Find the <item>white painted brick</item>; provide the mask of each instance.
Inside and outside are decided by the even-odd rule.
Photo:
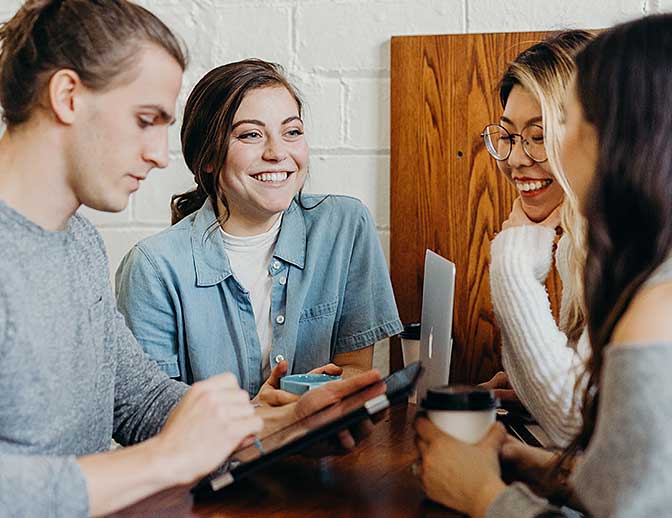
[[[188,46],[192,64],[205,65],[209,68],[229,62],[249,57],[256,57],[285,64],[289,64],[291,39],[290,28],[290,8],[270,2],[263,5],[229,4],[210,1],[183,2],[182,0],[174,0],[154,6],[154,2],[147,2],[155,13],[184,39]]]
[[[672,0],[649,0],[648,3],[650,6],[650,12],[655,13],[668,13],[672,12]]]
[[[290,9],[286,7],[275,7],[271,1],[262,6],[248,7],[243,5],[221,6],[214,9],[209,9],[207,15],[214,20],[214,30],[209,36],[212,47],[211,59],[214,65],[222,64],[250,57],[256,57],[280,63],[285,66],[289,65],[290,59],[291,38],[290,29]]]
[[[20,0],[0,0],[0,21],[4,22],[9,20],[16,12],[19,8],[23,2]]]
[[[390,143],[390,79],[350,79],[346,81],[347,94],[346,131],[346,145],[356,148],[369,149],[389,149]]]
[[[390,263],[390,230],[379,231],[379,235],[383,252],[385,256],[387,265],[389,271]]]
[[[397,1],[356,1],[307,4],[299,3],[297,27],[298,37],[298,64],[309,70],[351,71],[356,70],[389,70],[390,50],[390,39],[393,35],[463,33],[463,0],[401,0]]]
[[[604,28],[620,22],[642,16],[642,0],[610,0],[606,2],[579,0],[567,0],[555,2],[531,2],[527,0],[508,0],[504,2],[497,0],[468,1],[468,30],[473,33],[486,32],[527,31],[560,29],[567,28]]]
[[[182,38],[188,46],[191,62],[197,66],[206,65],[208,69],[217,65],[249,57],[257,57],[285,64],[289,63],[291,39],[290,26],[291,7],[274,2],[256,5],[208,0],[187,1],[179,0],[145,0],[140,3],[149,9]]]
[[[133,211],[134,221],[167,226],[170,224],[170,200],[172,195],[184,192],[195,187],[193,176],[181,157],[171,159],[169,166],[165,169],[156,169],[151,172],[148,179],[144,181],[139,191],[134,194],[133,205]]]
[[[343,144],[343,132],[344,126],[341,102],[343,87],[338,79],[319,77],[312,75],[305,76],[290,76],[290,80],[299,90],[304,102],[304,120],[306,128],[306,139],[312,147],[324,147],[337,146]]]
[[[369,209],[372,214],[377,225],[382,226],[389,225],[389,156],[329,156],[320,155],[311,157],[311,165],[309,177],[306,184],[306,192],[351,195],[361,200]]]
[[[126,253],[139,241],[160,231],[160,228],[128,229],[110,229],[107,228],[99,230],[101,234],[106,246],[109,258],[110,272],[110,277],[114,287],[114,275],[119,264]]]

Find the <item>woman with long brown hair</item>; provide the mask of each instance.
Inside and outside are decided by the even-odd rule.
[[[658,15],[624,24],[603,33],[578,54],[576,80],[565,101],[566,130],[560,158],[587,221],[587,252],[585,268],[585,300],[592,355],[586,369],[587,382],[581,395],[583,419],[581,431],[559,459],[540,452],[526,454],[527,465],[561,476],[578,455],[582,457],[567,480],[569,499],[562,501],[583,509],[591,516],[668,516],[672,507],[672,437],[669,433],[672,415],[668,402],[672,394],[669,367],[672,362],[672,326],[669,315],[672,304],[672,146],[669,140],[672,129],[669,107],[672,103],[672,15]],[[499,455],[508,457],[511,449],[519,450],[497,425],[481,443],[470,447],[442,433],[423,418],[417,422],[423,486],[431,498],[475,516],[564,516],[564,512],[517,482],[507,488],[500,476]]]
[[[279,378],[286,373],[318,372],[347,375],[372,368],[373,343],[402,331],[378,235],[369,211],[359,200],[343,196],[305,195],[302,191],[308,172],[308,150],[301,98],[278,66],[255,58],[214,68],[199,81],[187,100],[181,134],[184,158],[195,179],[196,189],[174,197],[172,205],[174,226],[137,244],[125,257],[116,275],[119,307],[144,350],[171,376],[192,383],[225,371],[233,372],[250,395],[260,403],[279,405],[295,400],[298,396],[279,390]]]

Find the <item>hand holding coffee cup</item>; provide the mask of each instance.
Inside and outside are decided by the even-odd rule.
[[[446,433],[462,441],[472,444],[479,442],[486,434],[495,421],[497,407],[499,402],[492,390],[466,385],[455,385],[453,386],[441,386],[428,389],[427,395],[421,404],[429,419],[439,428]]]

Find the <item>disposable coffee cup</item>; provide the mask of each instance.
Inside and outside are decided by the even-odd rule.
[[[420,347],[421,323],[404,324],[404,329],[400,335],[402,346],[402,352],[404,368],[412,363],[419,361],[420,351]]]
[[[462,441],[472,444],[479,442],[487,433],[489,429],[495,421],[497,407],[499,402],[491,390],[467,385],[455,385],[430,388],[422,402],[422,408],[426,410],[428,418],[439,428],[446,433]]]

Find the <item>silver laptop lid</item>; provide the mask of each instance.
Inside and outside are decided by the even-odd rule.
[[[448,384],[449,378],[452,347],[452,331],[455,273],[455,265],[450,261],[427,249],[425,259],[421,327],[420,361],[425,369],[424,376],[419,380],[417,392],[417,400],[419,404],[424,398],[429,387]]]

